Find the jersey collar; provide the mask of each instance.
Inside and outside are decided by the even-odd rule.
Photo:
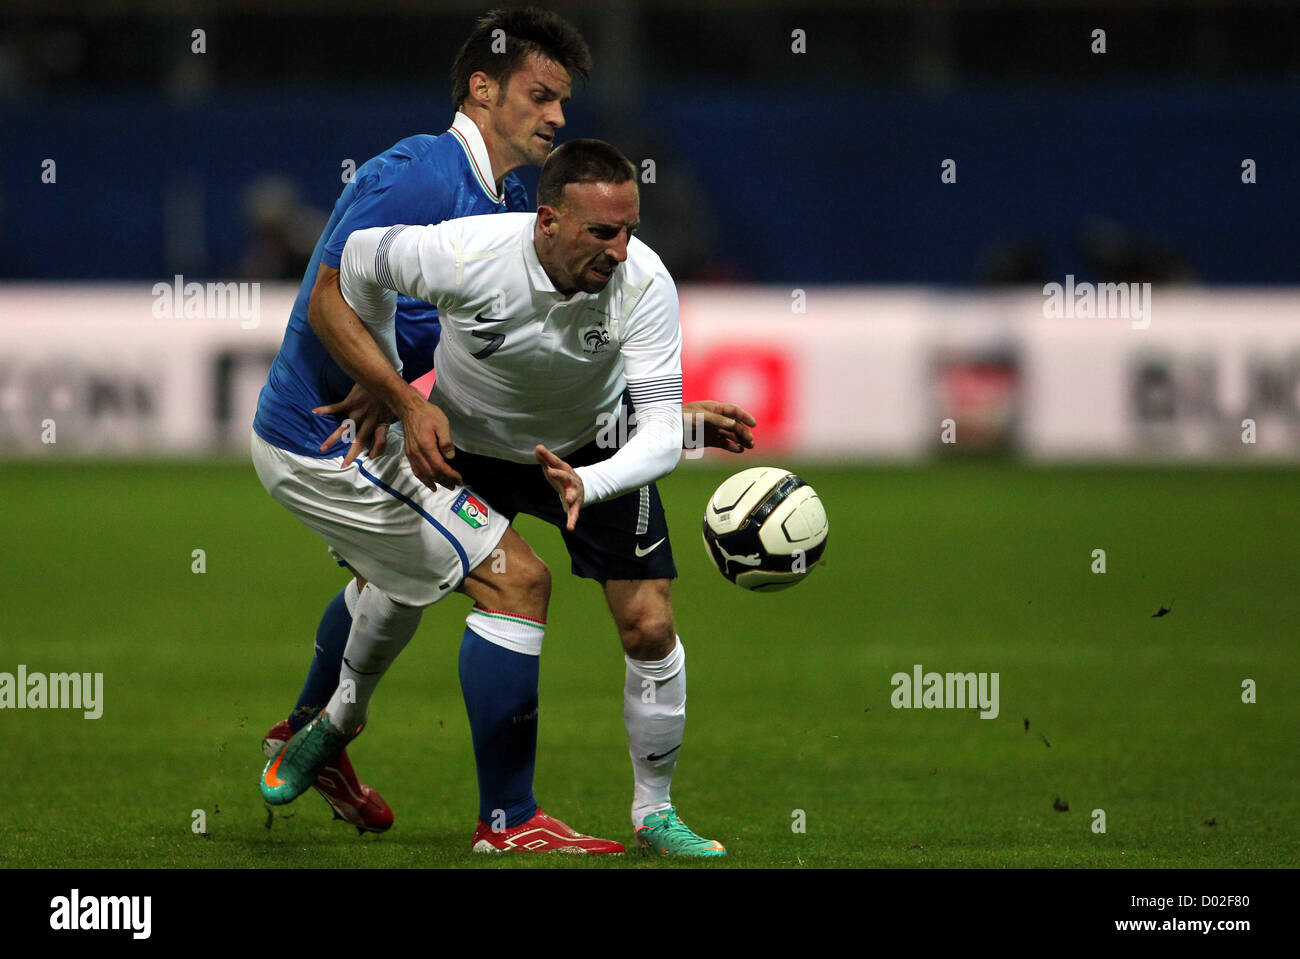
[[[479,186],[493,203],[500,204],[504,202],[504,187],[500,194],[495,190],[491,166],[483,137],[474,122],[462,112],[457,112],[449,132],[457,139],[465,153]]]

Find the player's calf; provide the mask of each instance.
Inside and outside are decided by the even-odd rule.
[[[680,850],[697,848],[684,840],[688,833],[678,820],[661,816],[672,809],[670,790],[673,772],[683,744],[686,713],[686,657],[684,648],[674,631],[668,579],[650,580],[612,580],[605,582],[605,593],[625,650],[624,718],[634,775],[632,822],[639,841],[651,835],[641,833],[649,824],[653,826],[654,847],[688,855],[696,854]]]
[[[357,601],[356,614],[343,656],[338,685],[325,708],[332,720],[342,729],[358,728],[365,722],[370,700],[382,677],[414,635],[424,609],[398,603],[373,584],[368,584]]]
[[[480,794],[479,822],[492,822],[504,830],[518,828],[540,814],[532,788],[538,725],[538,691],[539,663],[550,591],[550,575],[545,565],[513,529],[501,539],[498,553],[475,569],[460,588],[476,602],[468,617],[460,651],[459,674],[473,741]]]

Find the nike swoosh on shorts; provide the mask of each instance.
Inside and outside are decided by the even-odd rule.
[[[647,555],[654,550],[665,541],[666,538],[662,538],[650,546],[644,549],[638,545],[635,549],[635,554],[637,558],[641,558]]]

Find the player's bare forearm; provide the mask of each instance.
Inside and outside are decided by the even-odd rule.
[[[308,318],[313,330],[345,372],[402,420],[405,434],[405,452],[415,476],[431,488],[441,485],[451,488],[462,483],[461,476],[445,462],[455,455],[447,419],[440,409],[426,401],[420,393],[404,381],[368,329],[344,299],[340,288],[338,271],[322,266],[309,302]]]
[[[418,392],[403,380],[369,331],[343,297],[339,285],[339,270],[321,265],[309,302],[308,319],[313,330],[334,359],[346,373],[398,416],[405,419],[413,409],[426,401]]]

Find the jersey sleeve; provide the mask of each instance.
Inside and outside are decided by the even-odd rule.
[[[460,233],[454,220],[431,226],[399,225],[355,231],[348,239],[340,261],[340,288],[345,299],[362,321],[375,333],[381,328],[392,329],[397,292],[437,305],[453,296],[462,262]]]
[[[630,312],[628,326],[620,347],[628,389],[634,409],[665,403],[680,406],[682,401],[681,336],[679,303],[675,285],[665,269],[654,274]]]
[[[678,297],[671,277],[662,269],[653,276],[628,315],[626,334],[620,345],[626,381],[634,412],[637,432],[610,459],[575,470],[583,482],[585,501],[591,503],[613,498],[666,476],[680,460],[683,434],[681,411],[682,396],[681,337]]]
[[[321,263],[337,269],[348,237],[357,230],[403,223],[438,223],[452,216],[454,198],[446,183],[438,178],[427,164],[417,163],[408,156],[386,163],[375,170],[368,170],[358,176],[352,201],[332,232],[323,250]]]

